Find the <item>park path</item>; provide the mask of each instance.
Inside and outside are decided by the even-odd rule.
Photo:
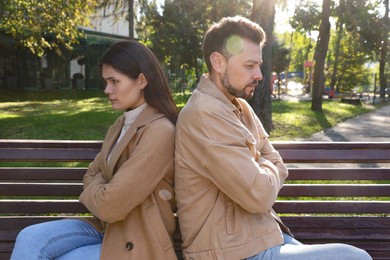
[[[347,141],[345,142],[362,141],[372,142],[379,141],[390,142],[390,105],[386,105],[371,112],[359,115],[351,119],[345,121],[323,131],[313,134],[311,137],[300,140],[307,141]]]

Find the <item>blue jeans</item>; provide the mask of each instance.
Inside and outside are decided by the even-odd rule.
[[[22,260],[31,259],[35,260],[46,259],[57,259],[61,260],[72,259],[80,259],[87,260],[92,259],[99,260],[103,237],[103,234],[97,231],[92,225],[85,221],[76,219],[66,219],[47,222],[29,226],[24,229],[19,233],[11,256],[11,260]]]
[[[366,251],[357,248],[346,244],[339,244],[335,243],[327,244],[309,245],[305,245],[296,240],[292,237],[284,233],[284,244],[273,247],[263,251],[256,255],[248,258],[246,260],[292,260],[327,260],[340,259],[367,260],[372,259]]]

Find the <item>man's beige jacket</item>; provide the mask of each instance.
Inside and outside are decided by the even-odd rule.
[[[180,227],[182,235],[185,259],[227,259],[237,260],[252,256],[266,249],[283,243],[282,232],[272,208],[288,172],[279,154],[269,142],[268,136],[259,120],[247,102],[241,99],[236,99],[232,102],[204,75],[190,99],[180,114],[176,128],[175,171],[175,189]]]

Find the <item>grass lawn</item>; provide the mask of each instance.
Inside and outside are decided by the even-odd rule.
[[[102,140],[108,128],[122,112],[112,110],[111,106],[102,90],[54,90],[52,91],[0,91],[0,139],[45,139],[68,140]],[[341,103],[337,101],[323,101],[323,113],[315,113],[310,109],[311,103],[306,101],[285,101],[275,100],[272,105],[274,129],[271,133],[271,140],[292,140],[296,138],[302,138],[309,137],[313,134],[359,114],[367,112],[375,108],[371,105],[358,106]],[[179,108],[184,106],[190,94],[175,94],[175,100]]]

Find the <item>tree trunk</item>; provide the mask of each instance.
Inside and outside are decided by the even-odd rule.
[[[128,0],[128,12],[129,32],[129,39],[133,40],[134,38],[134,0]]]
[[[380,98],[385,101],[385,90],[387,87],[387,81],[385,71],[387,53],[388,43],[389,27],[390,25],[388,16],[389,12],[389,0],[385,0],[385,14],[383,20],[383,36],[381,49],[380,60],[379,76],[380,86]]]
[[[339,6],[340,4],[340,10],[338,13],[338,20],[336,26],[336,31],[337,29],[336,35],[336,39],[334,49],[334,61],[332,74],[330,86],[332,90],[338,91],[338,89],[336,89],[336,85],[338,72],[338,68],[340,51],[340,45],[343,33],[343,17],[341,16],[346,15],[343,13],[345,2],[344,4],[344,0],[341,0]]]
[[[312,100],[311,109],[313,111],[322,112],[322,96],[324,89],[325,79],[324,70],[330,35],[330,24],[329,20],[330,12],[330,0],[323,0],[323,7],[321,23],[316,47],[314,57],[315,63],[314,67],[313,84]]]
[[[263,79],[256,90],[253,97],[249,102],[262,123],[269,134],[273,128],[272,117],[271,86],[272,88],[272,62],[271,64],[272,56],[272,38],[274,24],[275,8],[275,0],[253,0],[253,10],[251,16],[251,20],[259,24],[264,30],[267,36],[267,43],[263,49],[263,62],[261,69],[263,75]]]

